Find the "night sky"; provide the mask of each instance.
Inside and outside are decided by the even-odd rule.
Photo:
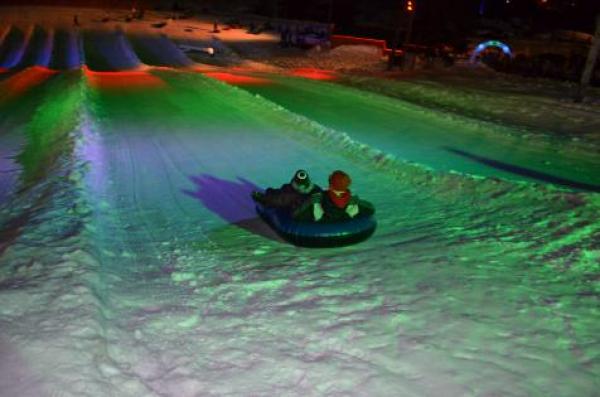
[[[594,15],[600,12],[600,1],[596,0],[416,0],[416,18],[433,29],[435,25],[450,27],[459,30],[475,25],[483,18],[504,20],[527,26],[536,31],[542,31],[556,29],[571,29],[592,32],[594,24]],[[362,25],[379,25],[382,29],[402,17],[405,0],[332,0],[334,5],[333,10],[333,20],[342,28],[350,28]],[[289,0],[279,1],[280,6],[289,17],[327,20],[330,0],[310,0],[304,1]]]
[[[600,0],[413,0],[416,8],[415,14],[417,39],[424,41],[434,41],[469,35],[476,29],[481,27],[482,20],[502,21],[517,29],[519,34],[528,34],[552,31],[556,29],[569,29],[592,33],[594,28],[594,16],[600,12]],[[247,12],[293,19],[312,20],[327,22],[331,20],[335,23],[337,31],[375,36],[389,36],[396,26],[408,17],[405,8],[406,0],[231,0],[227,1],[209,0],[0,0],[0,5],[18,5],[37,4],[70,5],[102,7],[129,7],[133,2],[150,9],[159,6],[166,10],[177,4],[178,8],[215,9],[222,11],[245,9]]]

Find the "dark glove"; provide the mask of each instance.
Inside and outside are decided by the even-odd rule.
[[[261,203],[263,202],[265,195],[263,192],[255,191],[251,193],[251,195],[252,199],[256,202]]]

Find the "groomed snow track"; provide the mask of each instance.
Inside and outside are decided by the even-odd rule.
[[[138,56],[120,32],[94,32],[83,36],[86,63],[96,74],[76,70],[57,74],[0,104],[0,153],[3,157],[1,182],[0,200],[0,391],[15,396],[274,396],[464,396],[594,395],[599,388],[598,250],[600,205],[596,192],[569,192],[549,186],[441,172],[405,162],[377,147],[391,140],[383,125],[373,129],[373,142],[368,144],[262,97],[198,74],[168,70],[115,74],[141,83],[117,89],[91,80],[119,68],[136,69],[151,56]],[[323,184],[331,170],[344,169],[353,176],[353,191],[377,205],[378,230],[370,240],[356,246],[323,250],[300,249],[283,242],[256,216],[249,192],[286,181],[297,168],[307,168],[315,181]],[[57,32],[53,49],[64,61],[49,64],[73,65],[74,36]],[[333,101],[345,103],[348,90],[327,84]]]
[[[26,29],[6,25],[0,32],[0,68],[4,71],[19,70],[32,66],[40,66],[58,70],[68,70],[77,68],[84,64],[92,71],[119,71],[136,69],[143,65],[183,68],[195,65],[172,41],[163,35],[143,35],[135,34],[128,37],[122,30],[93,30],[80,32],[79,30],[59,28],[56,32],[52,29],[44,29],[38,26],[32,26]]]

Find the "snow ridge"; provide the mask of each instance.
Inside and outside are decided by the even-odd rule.
[[[9,69],[18,65],[21,61],[33,35],[34,27],[30,26],[24,34],[19,30],[13,27],[7,33],[4,40],[9,40],[7,44],[0,47],[0,54],[4,59],[0,59],[0,67]],[[11,42],[11,34],[17,36],[17,38],[13,38],[16,42]],[[18,38],[22,38],[19,43]]]
[[[32,66],[38,66],[47,67],[49,64],[53,49],[54,41],[54,29],[49,29],[45,30],[38,26],[33,26],[32,29],[31,39],[26,43],[26,47],[23,55],[18,65],[21,68]]]
[[[112,32],[86,31],[83,35],[83,50],[87,66],[92,70],[97,71],[107,71],[130,70],[140,67],[142,63],[133,50],[122,30],[116,30]]]
[[[188,67],[193,66],[194,62],[164,34],[156,35],[140,35],[130,34],[127,36],[130,47],[131,45],[137,56],[145,64],[155,66]]]
[[[518,203],[535,207],[558,203],[559,211],[552,214],[555,223],[549,229],[547,216],[534,223],[534,228],[523,234],[508,230],[502,236],[512,241],[526,240],[536,236],[535,240],[545,247],[532,254],[532,260],[542,260],[554,268],[570,267],[574,262],[579,264],[577,272],[587,278],[597,274],[600,268],[592,264],[597,256],[597,240],[600,233],[600,225],[589,220],[598,218],[595,214],[600,213],[600,194],[593,192],[570,192],[556,186],[524,181],[511,181],[499,178],[493,178],[461,173],[453,171],[448,173],[433,170],[421,164],[405,160],[352,139],[347,133],[327,127],[311,119],[293,112],[257,94],[252,94],[240,88],[217,81],[213,84],[222,84],[244,96],[252,96],[255,101],[284,115],[284,119],[308,128],[301,130],[311,132],[319,145],[346,156],[354,161],[360,160],[375,170],[392,175],[398,182],[423,191],[427,191],[442,200],[464,206],[466,200],[474,206],[496,208],[489,211],[496,211],[504,206],[508,208]],[[468,118],[458,116],[442,115],[465,123],[470,122]],[[564,234],[564,238],[556,239],[556,233]],[[423,113],[428,109],[420,108]]]
[[[236,91],[241,95],[251,95],[254,99],[259,101],[267,107],[284,114],[284,117],[306,127],[312,133],[319,142],[345,154],[355,160],[359,158],[369,163],[378,170],[384,171],[392,174],[402,181],[407,181],[412,184],[433,186],[454,183],[458,186],[470,189],[481,189],[497,191],[525,188],[556,192],[559,188],[522,181],[510,181],[498,178],[491,178],[452,171],[448,173],[437,171],[425,165],[400,158],[392,154],[355,140],[347,132],[327,127],[309,118],[294,112],[271,101],[258,94],[252,94],[241,88],[235,87],[216,80],[215,84],[225,85]],[[453,121],[467,122],[467,120],[458,116],[444,115],[446,117],[451,117]],[[422,112],[429,111],[420,107],[416,110]],[[365,92],[367,96],[373,94]]]
[[[87,396],[92,393],[111,394],[115,390],[97,390],[103,383],[102,378],[111,367],[111,361],[107,352],[105,323],[108,313],[102,290],[100,264],[93,254],[87,230],[91,216],[90,206],[85,193],[84,179],[88,166],[78,154],[85,143],[82,132],[87,122],[84,97],[85,84],[81,77],[76,84],[68,83],[61,91],[61,99],[51,95],[37,110],[28,128],[28,141],[19,157],[24,169],[21,190],[2,208],[3,224],[0,232],[8,237],[0,248],[0,294],[3,304],[0,310],[3,334],[10,335],[11,345],[19,352],[20,366],[0,375],[0,383],[3,387],[2,393],[21,396],[60,395]],[[20,377],[10,378],[11,374],[19,373],[29,377],[28,372],[36,374],[43,373],[49,379],[30,383],[24,390]]]

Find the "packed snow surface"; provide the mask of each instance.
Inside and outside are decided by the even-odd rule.
[[[600,388],[600,284],[600,203],[590,162],[578,164],[569,153],[557,154],[544,145],[533,147],[513,142],[507,127],[448,117],[391,99],[332,84],[262,75],[272,86],[234,86],[187,70],[138,70],[153,54],[138,55],[123,32],[56,33],[63,65],[86,59],[86,69],[59,72],[24,90],[14,83],[15,70],[0,79],[1,88],[15,93],[0,104],[0,396],[14,396],[595,396]],[[250,192],[286,182],[297,168],[305,168],[322,186],[331,170],[344,169],[353,177],[353,192],[375,203],[379,228],[371,239],[355,246],[331,249],[300,249],[281,240],[256,216]],[[581,183],[574,187],[522,176],[462,154],[468,152],[532,170]],[[554,170],[538,168],[546,154],[560,165]],[[566,172],[570,163],[583,168],[575,177]],[[310,99],[328,109],[317,111],[305,105]],[[99,73],[119,68],[128,72]],[[371,111],[377,115],[359,123]]]

